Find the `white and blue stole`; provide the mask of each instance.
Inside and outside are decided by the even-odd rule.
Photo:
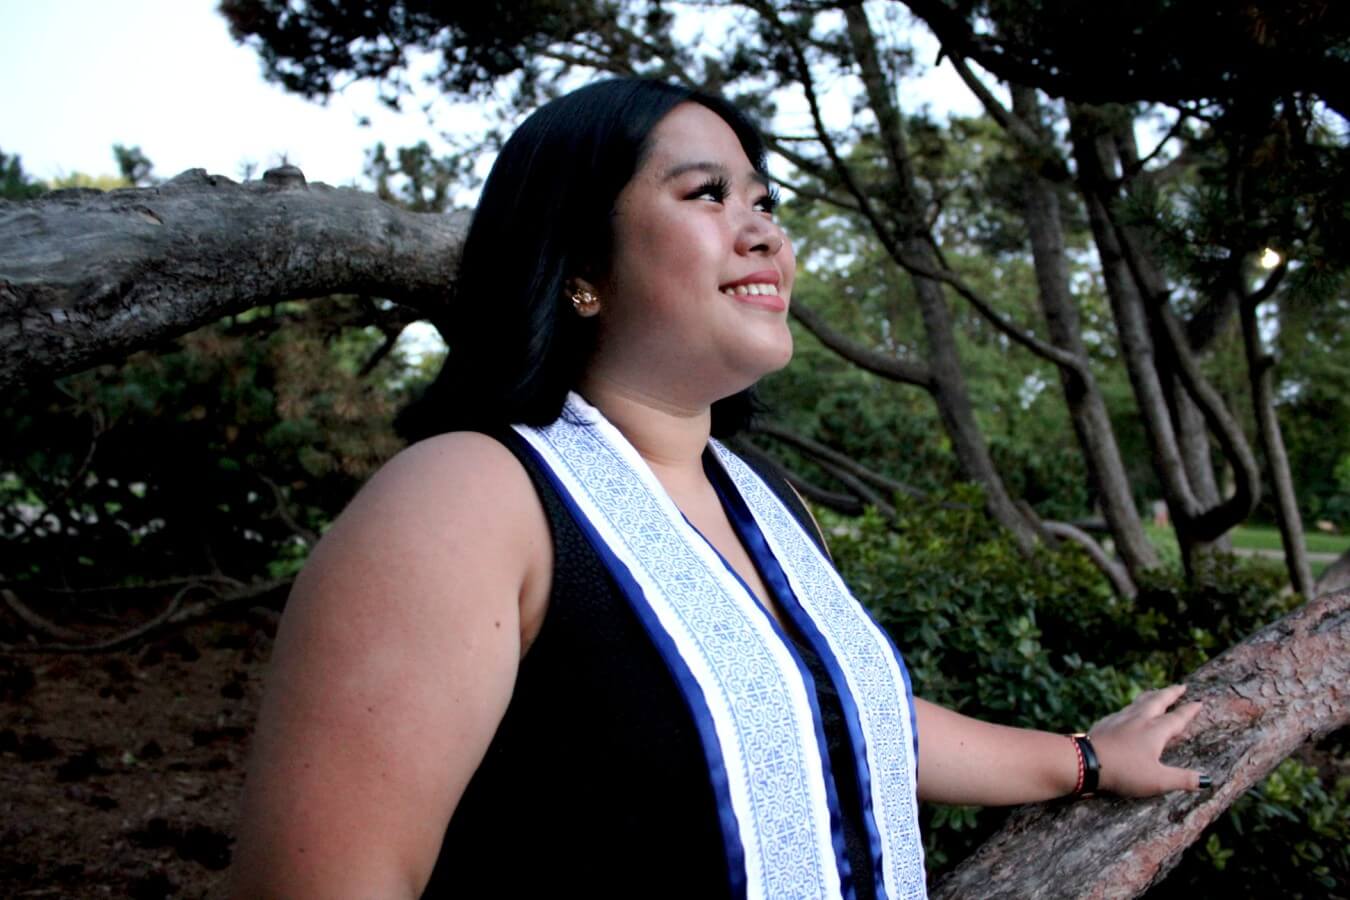
[[[783,630],[724,559],[683,516],[634,447],[593,407],[572,393],[559,420],[543,428],[515,426],[551,478],[566,506],[616,581],[675,678],[696,722],[717,801],[734,896],[757,900],[853,897],[852,875],[845,851],[841,816],[812,677]],[[761,569],[780,567],[790,589],[778,597],[785,616],[819,655],[839,694],[854,758],[878,896],[892,900],[927,896],[916,804],[916,737],[910,680],[898,650],[853,597],[825,555],[775,493],[743,461],[712,440],[711,451],[738,497],[723,495],[730,515],[749,515],[764,539],[746,542]]]

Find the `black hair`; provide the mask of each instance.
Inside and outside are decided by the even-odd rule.
[[[559,418],[568,391],[575,387],[595,346],[595,320],[575,315],[564,292],[570,278],[594,278],[607,271],[612,247],[612,213],[619,194],[634,175],[648,150],[652,130],[678,104],[695,101],[716,113],[733,129],[754,169],[766,175],[763,140],[747,118],[723,98],[654,80],[627,78],[594,83],[551,101],[531,114],[506,142],[490,172],[464,244],[449,312],[440,329],[450,348],[444,367],[430,387],[399,416],[395,426],[409,441],[451,430],[491,431],[511,424],[545,425]],[[746,391],[713,403],[713,435],[726,438],[747,425],[755,403],[750,392]]]

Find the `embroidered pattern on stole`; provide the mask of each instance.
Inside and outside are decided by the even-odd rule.
[[[753,899],[842,897],[840,816],[827,791],[828,754],[819,742],[809,675],[768,614],[713,549],[684,518],[640,456],[599,412],[572,394],[560,420],[542,428],[515,426],[559,488],[559,493],[616,578],[685,695],[699,729],[718,801],[735,892]],[[897,652],[848,592],[837,574],[781,502],[750,468],[714,441],[714,453],[746,502],[799,600],[828,646],[818,647],[844,698],[851,694],[853,745],[861,782],[871,789],[863,804],[874,855],[879,855],[878,896],[896,899],[926,896],[917,820],[912,702],[907,675]]]

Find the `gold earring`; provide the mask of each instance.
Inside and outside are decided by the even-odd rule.
[[[590,289],[577,285],[573,285],[568,292],[569,298],[576,312],[583,317],[591,317],[600,311],[600,302],[598,296]]]

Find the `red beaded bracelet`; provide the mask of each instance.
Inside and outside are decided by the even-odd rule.
[[[1094,748],[1088,735],[1084,733],[1075,733],[1068,736],[1073,743],[1077,759],[1077,776],[1075,786],[1071,795],[1077,797],[1089,797],[1094,795],[1098,788],[1100,776],[1100,764]]]

